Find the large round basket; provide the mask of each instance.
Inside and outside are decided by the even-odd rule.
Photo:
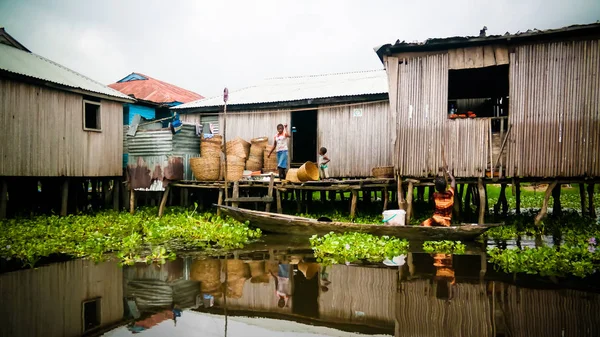
[[[208,259],[204,260],[198,260],[193,263],[191,267],[190,276],[191,279],[197,281],[208,284],[216,284],[220,283],[220,275],[221,267],[220,260],[216,259]]]
[[[276,172],[277,170],[277,157],[275,151],[269,158],[268,156],[272,148],[272,146],[267,146],[264,151],[263,164],[263,172]]]
[[[230,155],[240,157],[245,159],[249,157],[250,147],[251,144],[239,137],[237,137],[233,140],[227,142],[226,147],[227,155],[230,156]]]
[[[255,138],[251,140],[250,155],[251,156],[259,157],[263,158],[263,153],[268,144],[268,138],[266,137],[258,137],[260,138]]]
[[[247,263],[249,267],[250,271],[250,275],[251,277],[255,277],[260,276],[265,274],[265,261],[249,261]]]
[[[227,260],[227,277],[229,282],[240,279],[247,279],[250,275],[250,270],[248,264],[244,263],[244,261],[237,259],[232,260]]]
[[[255,171],[260,171],[263,167],[262,156],[260,157],[254,157],[251,153],[250,156],[246,162],[246,170]]]
[[[372,176],[376,178],[394,178],[394,167],[392,166],[389,166],[385,167],[376,167],[372,169]]]
[[[200,152],[202,157],[220,157],[222,150],[222,136],[218,135],[215,135],[211,138],[202,138],[200,144]]]
[[[242,297],[243,295],[243,291],[246,280],[244,277],[240,279],[229,281],[228,279],[227,288],[227,297],[234,299],[238,299]]]
[[[197,181],[215,181],[219,179],[220,171],[220,157],[199,157],[197,158],[190,158],[190,167]]]
[[[289,169],[287,172],[286,178],[284,178],[288,181],[296,183],[300,183],[300,179],[299,181],[297,174],[298,172],[298,169]]]
[[[227,173],[226,171],[228,181],[237,181],[242,179],[245,166],[245,159],[237,156],[232,155],[228,155],[227,158]],[[225,172],[224,162],[222,166],[222,171]]]
[[[301,166],[298,170],[297,175],[298,180],[302,182],[311,181],[315,181],[319,180],[319,171],[317,167],[314,163],[310,162],[307,162]]]

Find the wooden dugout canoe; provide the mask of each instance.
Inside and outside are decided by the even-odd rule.
[[[397,226],[391,226],[372,224],[362,224],[343,222],[327,222],[309,218],[237,208],[228,206],[217,205],[224,213],[241,222],[248,222],[253,226],[259,228],[265,232],[295,235],[310,235],[317,234],[322,235],[331,232],[339,233],[350,232],[362,232],[377,235],[388,235],[413,240],[473,240],[486,231],[494,227],[501,226],[503,223],[487,224],[464,224],[448,227]]]

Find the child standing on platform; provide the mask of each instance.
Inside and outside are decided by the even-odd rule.
[[[327,150],[324,146],[319,149],[318,163],[320,179],[322,180],[327,179],[329,179],[328,168],[328,164],[330,160],[326,154]]]
[[[274,143],[273,147],[266,158],[269,158],[274,150],[276,150],[278,167],[279,175],[280,179],[285,179],[286,172],[288,165],[288,138],[290,138],[290,134],[287,130],[287,125],[279,124],[278,123],[277,128],[278,133],[274,137]]]

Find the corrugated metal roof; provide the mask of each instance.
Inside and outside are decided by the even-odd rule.
[[[41,56],[4,44],[0,44],[0,69],[8,72],[33,78],[57,84],[76,89],[80,89],[92,93],[96,93],[117,98],[131,101],[135,101],[130,97],[63,66]]]
[[[149,76],[138,73],[132,73],[125,78],[108,86],[127,95],[134,95],[135,98],[156,103],[170,103],[174,102],[185,103],[205,98],[197,93],[176,86],[153,78]],[[123,81],[132,75],[138,75],[134,79]]]
[[[262,103],[283,102],[311,99],[378,94],[386,94],[388,90],[387,76],[385,70],[367,71],[318,75],[266,79],[254,86],[234,91],[230,91],[228,105],[258,104]],[[204,99],[173,107],[173,109],[183,109],[218,106],[224,105],[221,95]]]
[[[479,45],[502,42],[518,42],[526,40],[533,40],[540,39],[544,37],[565,37],[586,34],[598,34],[600,30],[600,22],[591,24],[573,25],[555,29],[549,29],[545,30],[531,29],[524,32],[519,32],[512,34],[507,31],[504,35],[474,36],[459,36],[443,38],[430,38],[423,42],[409,42],[397,40],[394,44],[387,44],[373,48],[381,59],[386,55],[402,52],[409,52],[430,51],[457,48],[472,45]]]

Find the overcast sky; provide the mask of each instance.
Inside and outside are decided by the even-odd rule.
[[[106,84],[115,82],[132,72],[139,72],[193,91],[208,97],[221,93],[224,85],[233,90],[251,85],[264,78],[377,69],[382,67],[372,47],[398,40],[421,41],[431,37],[444,37],[460,35],[477,35],[484,25],[488,27],[488,34],[555,28],[573,24],[592,23],[600,19],[600,0],[519,0],[473,1],[459,0],[429,1],[348,1],[283,1],[140,1],[104,0],[100,1],[0,0],[0,25],[30,50]]]

